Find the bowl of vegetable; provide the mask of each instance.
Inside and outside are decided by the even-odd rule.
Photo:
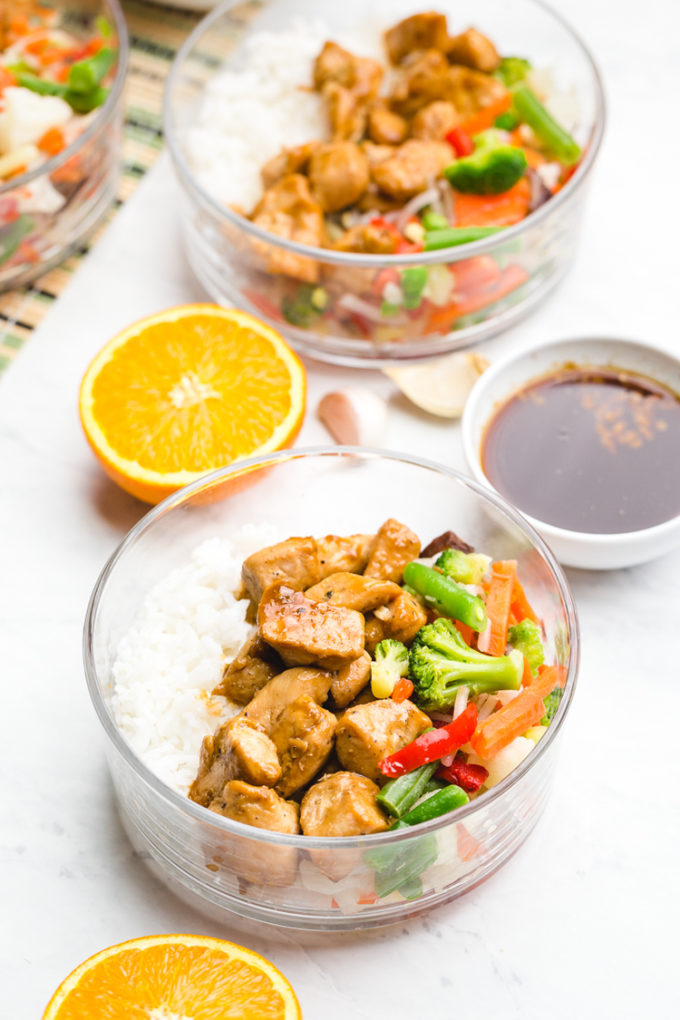
[[[604,130],[604,101],[598,69],[584,44],[559,15],[535,0],[465,0],[423,13],[410,0],[382,1],[367,14],[362,0],[320,10],[313,0],[286,0],[251,5],[225,3],[202,21],[177,55],[165,92],[165,130],[181,190],[181,217],[188,258],[199,280],[216,300],[249,308],[283,331],[301,352],[329,361],[359,366],[439,355],[490,337],[527,314],[556,284],[574,257],[588,182]]]
[[[22,0],[0,15],[0,290],[25,285],[61,261],[91,233],[113,202],[118,178],[122,139],[123,89],[128,55],[127,30],[118,0],[75,0],[45,5]]]
[[[223,920],[233,914],[274,925],[302,929],[340,931],[389,924],[462,895],[494,873],[525,842],[547,803],[560,735],[574,691],[579,654],[576,612],[564,575],[540,537],[507,502],[469,478],[432,462],[364,448],[342,447],[281,452],[207,475],[154,508],[130,533],[102,571],[90,601],[83,635],[87,684],[105,736],[105,748],[122,822],[133,844],[156,875],[185,900]]]

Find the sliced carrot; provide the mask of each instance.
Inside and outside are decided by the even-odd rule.
[[[486,608],[489,625],[488,630],[478,642],[478,648],[492,655],[500,656],[505,654],[510,611],[516,575],[516,560],[511,560],[493,562],[491,570],[491,580],[486,602]]]
[[[515,185],[506,191],[496,195],[480,195],[456,193],[455,200],[455,226],[509,226],[519,222],[528,216],[531,191],[530,183],[526,177],[522,177]]]
[[[531,688],[525,688],[516,697],[477,726],[470,742],[476,755],[483,760],[489,760],[505,747],[531,727],[539,723],[544,714],[545,709],[542,698]]]
[[[57,127],[52,127],[45,132],[38,142],[38,148],[43,152],[51,156],[58,154],[65,148],[65,138],[62,130]]]
[[[522,146],[522,151],[523,151],[529,167],[536,169],[547,162],[546,158],[538,151],[530,147]]]
[[[527,686],[542,699],[546,698],[556,686],[563,686],[560,682],[560,668],[556,666],[544,667],[539,670],[536,676],[531,678]]]
[[[512,96],[510,92],[506,93],[493,102],[483,107],[478,111],[463,121],[458,127],[469,135],[473,136],[493,126],[495,119],[510,108],[512,101]]]
[[[461,636],[466,643],[470,646],[473,640],[475,632],[468,625],[456,620],[455,625]]]
[[[567,667],[561,665],[548,666],[544,664],[539,667],[538,672],[540,676],[547,671],[552,670],[556,671],[555,683],[553,686],[559,684],[560,688],[565,686],[567,675]]]
[[[16,255],[17,262],[23,262],[38,263],[40,260],[40,254],[32,243],[26,240],[22,240],[17,248]]]
[[[528,273],[521,267],[515,264],[511,264],[502,271],[496,286],[488,289],[483,293],[462,298],[455,303],[457,317],[472,314],[500,300],[523,284],[528,280]]]
[[[463,861],[468,861],[478,854],[482,848],[482,844],[471,835],[463,823],[458,823],[457,828],[457,847],[458,857]]]
[[[533,677],[532,671],[527,658],[523,655],[524,665],[522,680],[522,686],[526,688],[532,685]]]
[[[376,903],[378,898],[376,892],[368,892],[360,894],[357,900],[357,905],[364,905]]]
[[[14,74],[7,69],[0,67],[0,92],[2,92],[5,88],[16,84],[16,78]]]
[[[518,579],[516,579],[514,587],[511,607],[511,611],[518,622],[524,619],[528,618],[538,625],[540,623],[539,619],[528,600],[525,593],[522,585]]]
[[[456,292],[462,292],[469,296],[473,293],[481,291],[497,283],[501,274],[500,266],[491,255],[483,255],[470,258],[451,264],[450,268],[454,276]]]
[[[406,677],[400,677],[396,683],[391,696],[395,702],[401,702],[407,700],[413,692],[414,686],[411,680]]]

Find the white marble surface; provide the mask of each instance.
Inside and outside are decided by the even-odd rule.
[[[107,944],[150,933],[180,931],[234,936],[270,956],[293,981],[307,1020],[388,1017],[474,1018],[670,1018],[679,1015],[677,850],[679,833],[677,736],[662,714],[676,715],[679,553],[636,569],[611,573],[568,572],[582,617],[583,663],[578,692],[564,732],[559,773],[546,815],[523,850],[494,878],[464,899],[398,929],[360,937],[324,938],[237,932],[193,913],[152,879],[133,853],[117,821],[103,757],[103,740],[85,690],[80,653],[81,626],[88,595],[101,565],[144,508],[102,477],[79,430],[76,401],[78,382],[89,359],[114,331],[143,314],[202,296],[180,256],[171,172],[163,159],[113,225],[0,383],[0,640],[3,776],[0,963],[3,989],[0,1016],[20,1020],[38,1017],[54,986],[78,962]],[[486,347],[489,354],[543,338],[595,332],[645,338],[673,347],[677,342],[677,184],[678,10],[673,0],[646,5],[564,0],[560,9],[580,27],[602,63],[610,102],[610,126],[592,189],[579,263],[549,303],[510,335]],[[417,414],[373,372],[362,380],[390,397],[388,447],[421,453],[462,467],[458,426]],[[311,410],[322,392],[356,375],[309,364]],[[312,414],[304,426],[301,443],[326,440]]]

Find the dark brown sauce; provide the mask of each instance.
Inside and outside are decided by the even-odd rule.
[[[571,530],[590,533],[617,533],[640,530],[667,521],[680,513],[680,397],[656,381],[637,374],[614,369],[566,365],[557,372],[531,382],[498,409],[487,426],[482,443],[482,469],[497,490],[520,509],[541,521]]]

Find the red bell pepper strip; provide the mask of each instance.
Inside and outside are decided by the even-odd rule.
[[[455,151],[457,157],[461,158],[471,154],[474,150],[474,144],[469,134],[460,128],[454,128],[445,135],[447,141]]]
[[[482,766],[477,764],[467,763],[461,756],[457,756],[450,766],[440,766],[436,774],[437,777],[461,787],[465,792],[477,792],[489,776],[488,770]]]
[[[381,760],[378,765],[382,773],[391,778],[396,778],[412,771],[421,766],[435,761],[446,755],[452,754],[469,741],[477,726],[477,707],[470,703],[466,708],[455,720],[443,727],[426,731],[405,747]]]

